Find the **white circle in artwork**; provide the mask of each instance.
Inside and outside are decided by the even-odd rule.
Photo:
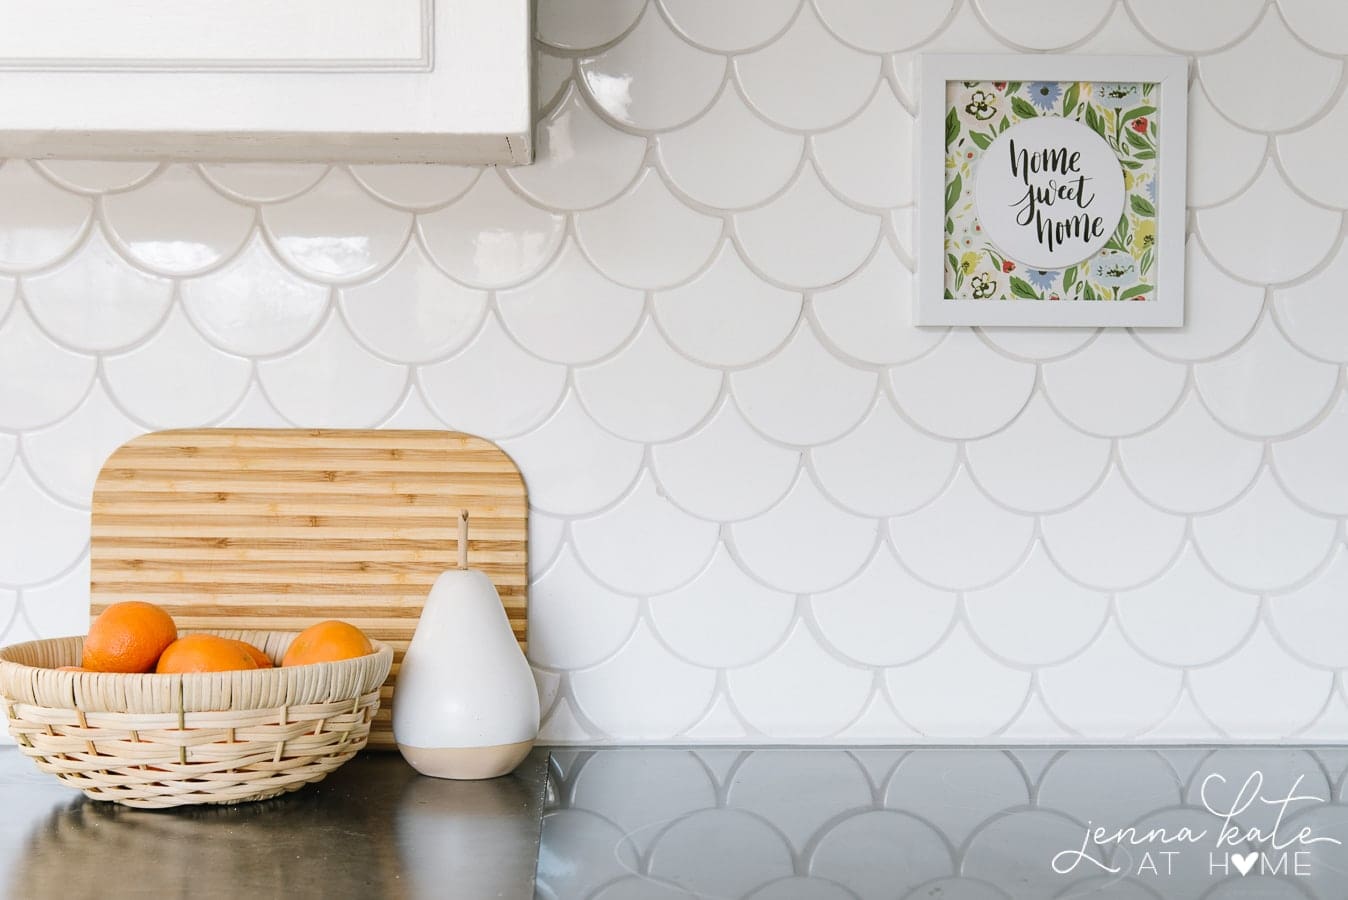
[[[985,233],[1007,258],[1036,269],[1059,269],[1077,264],[1098,252],[1114,232],[1122,215],[1125,196],[1123,170],[1116,153],[1094,130],[1074,120],[1046,116],[1023,121],[1002,132],[981,154],[975,177],[975,194],[978,217]]]

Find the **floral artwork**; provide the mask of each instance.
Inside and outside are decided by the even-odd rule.
[[[946,84],[945,146],[945,295],[947,299],[1121,300],[1140,301],[1155,297],[1158,146],[1157,86],[1153,83],[952,81]],[[1054,270],[1033,269],[1004,255],[983,231],[976,212],[973,177],[983,151],[1003,132],[1017,123],[1044,116],[1059,116],[1082,123],[1101,137],[1118,157],[1124,176],[1124,212],[1103,249],[1076,265]]]

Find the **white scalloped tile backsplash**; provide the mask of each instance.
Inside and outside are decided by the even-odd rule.
[[[550,741],[1348,740],[1348,395],[1348,250],[1344,249],[1347,17],[1339,0],[1131,0],[739,0],[539,0],[539,163],[527,168],[206,165],[6,161],[0,174],[0,639],[82,631],[87,609],[89,492],[100,461],[125,438],[150,429],[207,425],[456,428],[498,440],[522,465],[533,501],[531,649]],[[1187,326],[1177,331],[911,328],[916,52],[1019,49],[1193,54]]]

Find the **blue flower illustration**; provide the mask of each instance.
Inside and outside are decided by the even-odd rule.
[[[1152,177],[1147,181],[1145,189],[1153,205],[1157,202],[1157,187],[1156,178]]]
[[[1041,290],[1047,291],[1053,288],[1058,279],[1061,274],[1060,270],[1041,270],[1027,269],[1024,274],[1028,281]]]
[[[1141,98],[1141,85],[1136,83],[1102,83],[1096,83],[1095,93],[1097,101],[1104,107],[1116,109],[1121,109],[1138,105]]]
[[[1032,104],[1044,111],[1049,111],[1053,109],[1062,92],[1062,88],[1059,82],[1029,82],[1026,87],[1026,92]]]
[[[1103,287],[1125,288],[1138,283],[1139,277],[1137,262],[1131,255],[1120,251],[1108,250],[1100,253],[1093,261],[1091,267],[1091,279]]]

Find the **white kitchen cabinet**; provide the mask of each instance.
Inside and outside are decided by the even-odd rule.
[[[531,161],[530,0],[0,0],[0,156],[51,157],[525,163]]]

